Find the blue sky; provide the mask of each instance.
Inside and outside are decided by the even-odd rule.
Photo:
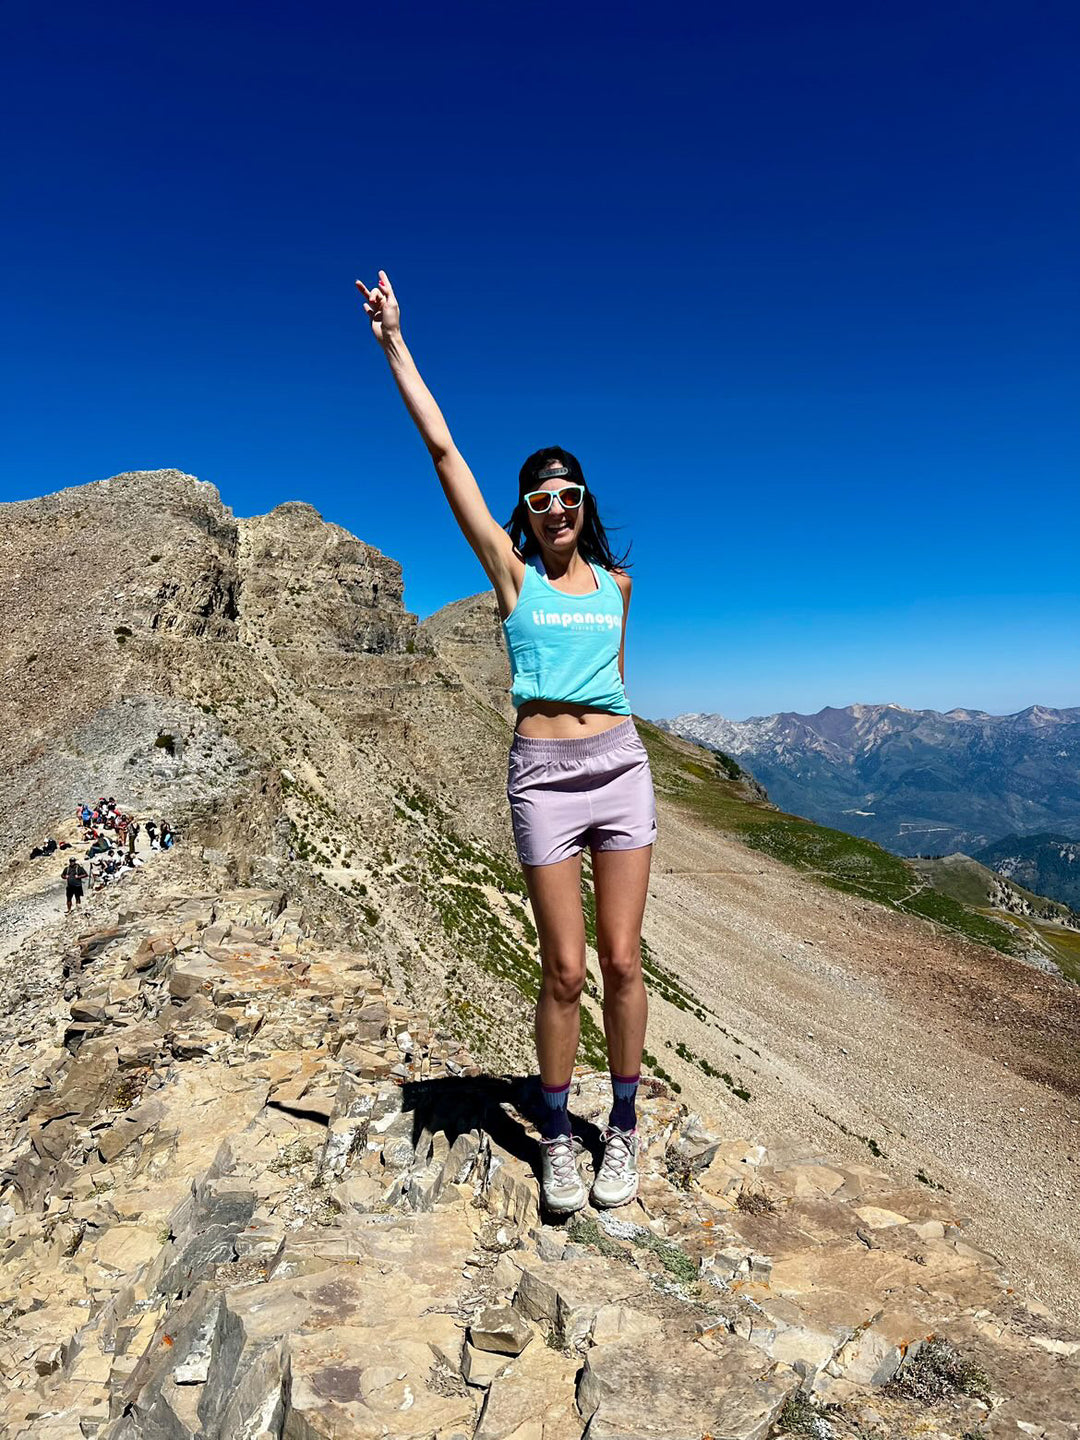
[[[15,4],[5,10],[8,218],[0,236],[4,325],[0,499],[18,499],[136,468],[180,467],[214,483],[239,515],[300,498],[403,563],[408,605],[422,615],[484,586],[355,304],[351,282],[387,268],[400,294],[404,332],[499,520],[510,512],[519,462],[543,443],[575,450],[619,540],[632,540],[635,582],[626,678],[634,710],[653,717],[690,709],[742,716],[864,701],[1009,711],[1031,704],[1080,705],[1078,201],[1077,12],[1070,4],[588,6],[552,4],[183,6]]]

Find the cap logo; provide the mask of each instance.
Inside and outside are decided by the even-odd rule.
[[[567,476],[571,473],[565,465],[557,464],[552,464],[545,467],[538,472],[538,479],[543,480]]]

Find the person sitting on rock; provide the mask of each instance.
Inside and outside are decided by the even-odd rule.
[[[539,935],[542,973],[535,1025],[542,1094],[542,1195],[548,1210],[567,1214],[587,1201],[577,1164],[567,1104],[579,1039],[581,994],[586,978],[586,935],[582,905],[582,851],[591,849],[595,892],[597,947],[604,988],[604,1018],[613,1094],[602,1159],[591,1191],[594,1205],[625,1205],[638,1191],[638,1143],[635,1103],[648,1014],[639,941],[657,820],[649,759],[636,729],[624,687],[624,646],[631,585],[624,557],[615,557],[577,457],[555,445],[535,452],[521,466],[514,510],[504,528],[495,521],[402,337],[398,302],[384,270],[371,290],[357,280],[373,335],[383,351],[403,401],[424,440],[455,518],[495,589],[509,653],[517,718],[509,759],[507,789],[515,840]]]

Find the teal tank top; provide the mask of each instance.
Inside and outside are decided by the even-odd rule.
[[[503,624],[512,673],[511,698],[515,708],[529,700],[561,701],[626,715],[631,714],[618,667],[624,613],[623,594],[609,570],[589,564],[598,588],[584,595],[568,595],[558,590],[547,578],[539,555],[525,561],[525,574],[517,603]]]

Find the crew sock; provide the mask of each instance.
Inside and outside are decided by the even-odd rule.
[[[611,1072],[611,1079],[613,1094],[613,1103],[609,1119],[609,1125],[623,1131],[630,1131],[636,1129],[636,1095],[641,1075],[621,1076]]]
[[[572,1132],[567,1107],[571,1081],[567,1081],[563,1086],[541,1085],[544,1103],[544,1111],[541,1123],[541,1133],[545,1139],[552,1140],[562,1135],[569,1136]]]

